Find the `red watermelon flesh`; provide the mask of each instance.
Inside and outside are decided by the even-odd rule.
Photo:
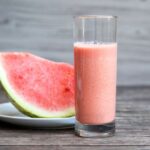
[[[31,54],[30,53],[8,52],[0,53],[0,77],[1,83],[7,93],[11,99],[13,103],[19,110],[28,115],[34,117],[65,117],[74,115],[75,112],[74,107],[75,103],[74,98],[74,71],[73,66],[65,63],[59,63],[47,60]]]

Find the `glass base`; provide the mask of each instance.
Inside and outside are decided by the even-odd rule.
[[[78,136],[85,137],[109,137],[114,135],[115,133],[115,121],[113,121],[113,122],[101,125],[94,125],[82,124],[78,121],[76,121],[75,127],[75,131]]]

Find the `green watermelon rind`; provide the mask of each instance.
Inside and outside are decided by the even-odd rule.
[[[0,62],[0,82],[2,86],[4,89],[4,90],[8,96],[8,97],[10,100],[10,101],[19,111],[28,116],[36,118],[62,118],[71,117],[75,115],[75,111],[74,108],[69,108],[63,111],[55,112],[50,111],[46,111],[42,109],[39,107],[34,107],[36,106],[29,104],[31,103],[27,103],[24,99],[23,101],[24,98],[17,94],[13,88],[11,86],[7,78],[7,76],[5,70],[3,69],[2,62]]]

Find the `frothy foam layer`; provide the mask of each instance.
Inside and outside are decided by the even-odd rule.
[[[95,42],[97,43],[91,42],[75,42],[74,45],[74,47],[87,47],[85,48],[93,47],[105,47],[110,46],[108,47],[112,46],[116,46],[117,48],[117,43],[99,43]]]

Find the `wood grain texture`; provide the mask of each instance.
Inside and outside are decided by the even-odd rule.
[[[73,21],[72,17],[76,15],[87,14],[110,14],[119,16],[118,25],[118,41],[119,45],[118,66],[118,85],[150,85],[150,68],[149,70],[150,62],[150,20],[149,16],[150,12],[150,0],[128,0],[124,1],[118,0],[107,0],[103,1],[95,0],[72,0],[41,0],[0,0],[0,47],[1,51],[9,51],[13,50],[22,51],[30,51],[36,54],[53,60],[60,61],[64,61],[73,63],[73,48],[72,44],[73,40],[72,35],[72,27]]]
[[[0,150],[79,150],[77,149],[84,150],[149,150],[150,148],[150,146],[125,146],[127,147],[121,146],[96,146],[92,147],[94,146],[81,146],[83,147],[79,146],[10,146],[12,147],[8,146],[0,146]]]
[[[116,134],[114,137],[106,138],[82,138],[75,136],[73,129],[65,130],[47,130],[35,129],[20,127],[9,124],[3,123],[5,122],[0,122],[0,145],[4,145],[0,149],[9,148],[11,147],[11,150],[16,149],[22,148],[22,150],[26,150],[30,149],[32,145],[39,145],[39,147],[33,146],[32,149],[40,150],[45,147],[45,149],[51,148],[55,150],[55,149],[68,150],[68,149],[72,150],[79,149],[83,150],[86,149],[97,150],[101,148],[107,150],[126,150],[124,149],[133,150],[149,150],[150,148],[150,107],[149,103],[150,97],[150,91],[149,93],[150,87],[118,87],[117,102],[117,106],[116,129]],[[12,148],[11,145],[19,145]],[[26,147],[20,145],[31,145]]]

